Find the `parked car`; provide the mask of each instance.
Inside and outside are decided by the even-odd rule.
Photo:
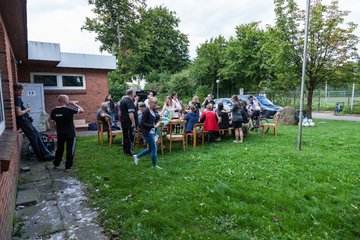
[[[270,100],[263,96],[259,95],[253,95],[254,99],[257,100],[260,106],[262,113],[262,115],[266,117],[267,118],[273,118],[277,111],[281,110],[283,108],[280,106],[278,106],[272,103]],[[248,95],[238,95],[238,97],[241,101],[245,101],[249,104]]]
[[[216,110],[218,103],[222,102],[220,103],[223,103],[224,109],[224,110],[229,111],[232,109],[233,103],[231,99],[232,98],[220,98],[218,99],[214,99],[215,104],[214,107]]]

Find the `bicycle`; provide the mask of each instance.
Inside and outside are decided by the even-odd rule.
[[[260,133],[261,127],[261,125],[268,123],[268,121],[266,117],[261,113],[263,112],[260,112],[260,114],[256,116],[254,116],[253,121],[253,130],[257,132],[258,133]],[[266,128],[265,133],[266,134],[268,133],[269,129],[270,128]]]

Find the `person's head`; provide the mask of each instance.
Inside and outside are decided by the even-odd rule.
[[[153,97],[154,95],[154,94],[151,90],[148,95],[148,99],[149,97]]]
[[[196,112],[197,109],[196,106],[195,106],[191,104],[190,106],[189,104],[189,108],[191,112]]]
[[[198,102],[200,101],[198,96],[194,96],[192,99],[192,102],[196,103],[200,103]]]
[[[223,103],[219,102],[221,103],[218,103],[217,107],[218,105],[218,110],[219,112],[223,110],[224,108]]]
[[[213,109],[213,104],[208,104],[206,107],[208,111],[212,111]]]
[[[134,99],[134,98],[136,95],[135,91],[132,89],[128,89],[126,93],[126,94],[129,98]]]
[[[155,109],[157,104],[157,99],[154,97],[150,97],[148,98],[149,100],[149,105],[151,109]]]
[[[167,106],[171,106],[172,104],[172,98],[169,96],[167,96],[165,100],[166,107]]]
[[[247,103],[245,101],[241,101],[240,104],[242,105],[239,105],[243,108],[247,106]]]
[[[251,95],[249,95],[248,98],[249,101],[253,101],[253,96]]]
[[[233,95],[232,97],[232,101],[235,102],[239,102],[238,96],[237,95]]]
[[[177,93],[175,92],[173,92],[171,96],[172,99],[177,99]]]
[[[63,94],[62,94],[58,96],[58,101],[61,105],[65,104],[69,104],[69,97],[67,95]]]
[[[16,96],[22,96],[23,94],[23,86],[20,84],[15,84],[13,85],[14,93]]]
[[[111,94],[110,94],[105,97],[105,101],[111,101],[112,99]]]
[[[208,93],[207,98],[209,101],[212,100],[212,94],[209,94]]]
[[[100,104],[100,108],[103,110],[106,110],[107,111],[109,106],[108,102],[103,102]]]
[[[142,112],[145,110],[146,106],[144,102],[140,102],[138,103],[139,111]]]

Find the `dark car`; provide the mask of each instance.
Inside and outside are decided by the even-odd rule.
[[[223,103],[224,109],[224,110],[229,111],[232,109],[233,103],[231,99],[232,98],[222,98],[218,99],[214,99],[215,104],[214,107],[215,108],[217,108],[217,106],[220,102]]]
[[[138,90],[137,92],[136,90],[136,95],[139,96],[139,102],[144,102],[147,98],[149,93],[152,92],[153,92],[153,96],[155,97],[156,95],[156,91],[152,90]]]
[[[257,100],[260,106],[263,117],[264,116],[267,118],[273,118],[277,111],[278,112],[281,108],[282,110],[282,107],[275,105],[268,99],[264,96],[258,95],[253,95],[254,99]],[[249,104],[248,95],[238,95],[238,97],[241,101],[245,101]]]

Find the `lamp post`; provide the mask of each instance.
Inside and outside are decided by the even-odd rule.
[[[217,86],[217,100],[219,97],[219,86],[220,80],[218,79],[216,80]]]

